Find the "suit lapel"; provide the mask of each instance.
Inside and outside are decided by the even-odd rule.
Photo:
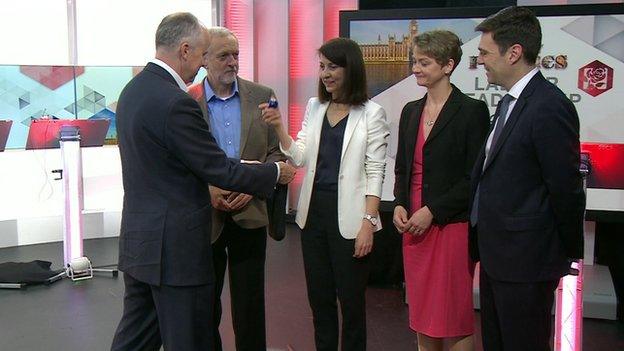
[[[208,78],[204,78],[201,83],[199,88],[198,91],[200,91],[198,100],[196,99],[202,111],[205,120],[208,126],[209,131],[211,131],[210,124],[210,111],[209,111],[206,99],[205,93],[204,84],[206,84],[206,79]]]
[[[459,110],[460,106],[461,106],[460,101],[461,96],[459,90],[456,88],[454,86],[451,94],[443,106],[437,119],[425,143],[424,147],[441,132],[446,125],[450,122]]]
[[[484,172],[492,163],[496,156],[511,133],[518,120],[520,115],[526,104],[527,99],[532,95],[539,80],[544,78],[539,71],[530,81],[525,88],[524,88],[503,128],[494,147],[490,152],[487,158],[486,163],[483,169]]]
[[[314,127],[313,131],[309,132],[308,135],[313,135],[313,140],[310,141],[314,143],[311,149],[314,153],[315,160],[314,164],[316,165],[316,158],[318,155],[318,151],[320,143],[320,139],[322,131],[323,122],[326,117],[325,115],[329,105],[329,102],[321,103],[319,101],[319,107],[316,113],[317,113],[315,117],[311,122],[311,127]]]
[[[489,129],[486,135],[486,141],[482,145],[479,152],[471,173],[471,184],[472,194],[474,194],[480,180],[482,174],[484,170],[485,155],[487,140],[492,132],[495,126],[496,120],[501,107],[500,104],[496,108],[493,119],[491,119]]]
[[[418,101],[416,107],[412,112],[408,123],[407,128],[405,135],[406,141],[405,143],[406,147],[405,151],[407,156],[406,160],[407,164],[408,176],[411,176],[411,169],[413,162],[414,153],[418,135],[418,131],[420,124],[421,117],[424,107],[426,100],[426,95],[422,99]]]
[[[257,106],[252,106],[252,101],[256,101],[251,96],[251,91],[245,82],[237,78],[238,82],[239,95],[241,114],[240,151],[242,153],[246,144],[249,134],[252,120],[254,113],[254,109],[257,109]]]
[[[361,119],[363,118],[364,112],[364,106],[359,106],[357,107],[351,107],[349,114],[347,118],[347,123],[345,127],[345,131],[344,135],[342,148],[341,153],[341,162],[344,157],[347,147],[352,137],[356,127]]]

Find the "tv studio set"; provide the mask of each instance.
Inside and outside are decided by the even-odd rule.
[[[0,222],[0,350],[308,351],[312,350],[375,351],[624,351],[624,78],[624,0],[23,0],[7,2],[0,13]]]

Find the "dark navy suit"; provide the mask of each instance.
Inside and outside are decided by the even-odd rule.
[[[197,102],[177,85],[174,78],[163,68],[150,62],[144,70],[131,80],[121,93],[117,109],[117,128],[123,175],[124,194],[119,253],[119,267],[124,273],[125,284],[124,313],[113,342],[112,350],[157,350],[162,342],[166,350],[207,350],[212,347],[211,318],[214,301],[214,273],[211,249],[211,209],[208,182],[221,188],[266,197],[272,194],[277,176],[276,164],[256,165],[244,165],[229,159],[214,141]]]
[[[473,200],[478,186],[479,190],[477,223],[472,223],[470,237],[472,258],[481,262],[481,289],[482,327],[485,350],[542,350],[550,337],[550,324],[553,293],[559,279],[569,271],[570,259],[583,258],[583,218],[585,199],[579,167],[580,158],[579,119],[574,106],[564,94],[538,72],[529,82],[520,95],[496,143],[492,147],[485,166],[485,150],[483,147],[472,172],[472,187]]]

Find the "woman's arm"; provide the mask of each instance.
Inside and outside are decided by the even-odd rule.
[[[293,141],[292,137],[288,133],[283,125],[280,112],[278,108],[269,108],[267,103],[260,104],[258,107],[262,110],[262,116],[265,122],[273,127],[278,138],[280,150],[290,159],[294,166],[299,167],[303,166],[305,153],[307,133],[308,121],[310,117],[314,112],[312,108],[313,100],[315,99],[310,99],[307,105],[301,129],[297,135],[297,140]]]
[[[365,163],[364,167],[366,175],[366,195],[369,195],[381,198],[383,180],[384,176],[386,160],[387,138],[389,135],[389,128],[386,119],[386,114],[382,107],[375,104],[374,110],[365,112],[367,115],[367,143],[366,148]]]
[[[365,256],[371,252],[373,245],[373,235],[376,230],[376,226],[373,225],[372,222],[367,219],[363,218],[361,227],[356,237],[353,257],[359,258]],[[378,212],[380,200],[380,198],[372,195],[366,195],[366,214],[370,214],[380,220]]]
[[[365,110],[367,126],[367,139],[365,161],[364,167],[366,175],[366,213],[375,217],[379,220],[378,212],[382,189],[383,180],[385,168],[385,161],[387,145],[387,138],[389,134],[389,128],[386,119],[385,110],[376,104],[368,107],[371,111]],[[373,234],[377,229],[369,219],[362,218],[362,222],[361,227],[356,237],[355,243],[354,258],[363,257],[371,252],[373,244]]]
[[[412,112],[411,106],[415,106],[411,103],[407,103],[403,108],[400,119],[398,131],[398,142],[397,147],[394,173],[395,175],[395,181],[393,191],[395,198],[395,206],[400,206],[405,209],[409,209],[409,194],[406,194],[405,190],[407,187],[407,183],[410,180],[405,178],[405,174],[407,166],[407,162],[405,152],[405,147],[406,139],[405,132],[407,128],[410,116]]]
[[[395,207],[393,215],[393,223],[398,231],[401,233],[407,231],[406,225],[409,219],[408,208],[409,210],[408,194],[406,193],[407,183],[409,180],[405,178],[406,166],[407,168],[405,150],[405,131],[407,128],[412,109],[413,103],[408,103],[403,108],[401,114],[398,131],[398,140],[394,171],[395,177],[395,181],[393,191],[395,199]]]

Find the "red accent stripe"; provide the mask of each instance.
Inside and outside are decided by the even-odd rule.
[[[339,36],[339,11],[346,10],[358,10],[358,0],[324,0],[324,30],[323,34],[324,41],[334,38]]]
[[[224,26],[234,32],[238,39],[239,43],[239,76],[249,80],[254,80],[254,41],[253,10],[253,1],[249,0],[226,0],[224,6]]]

